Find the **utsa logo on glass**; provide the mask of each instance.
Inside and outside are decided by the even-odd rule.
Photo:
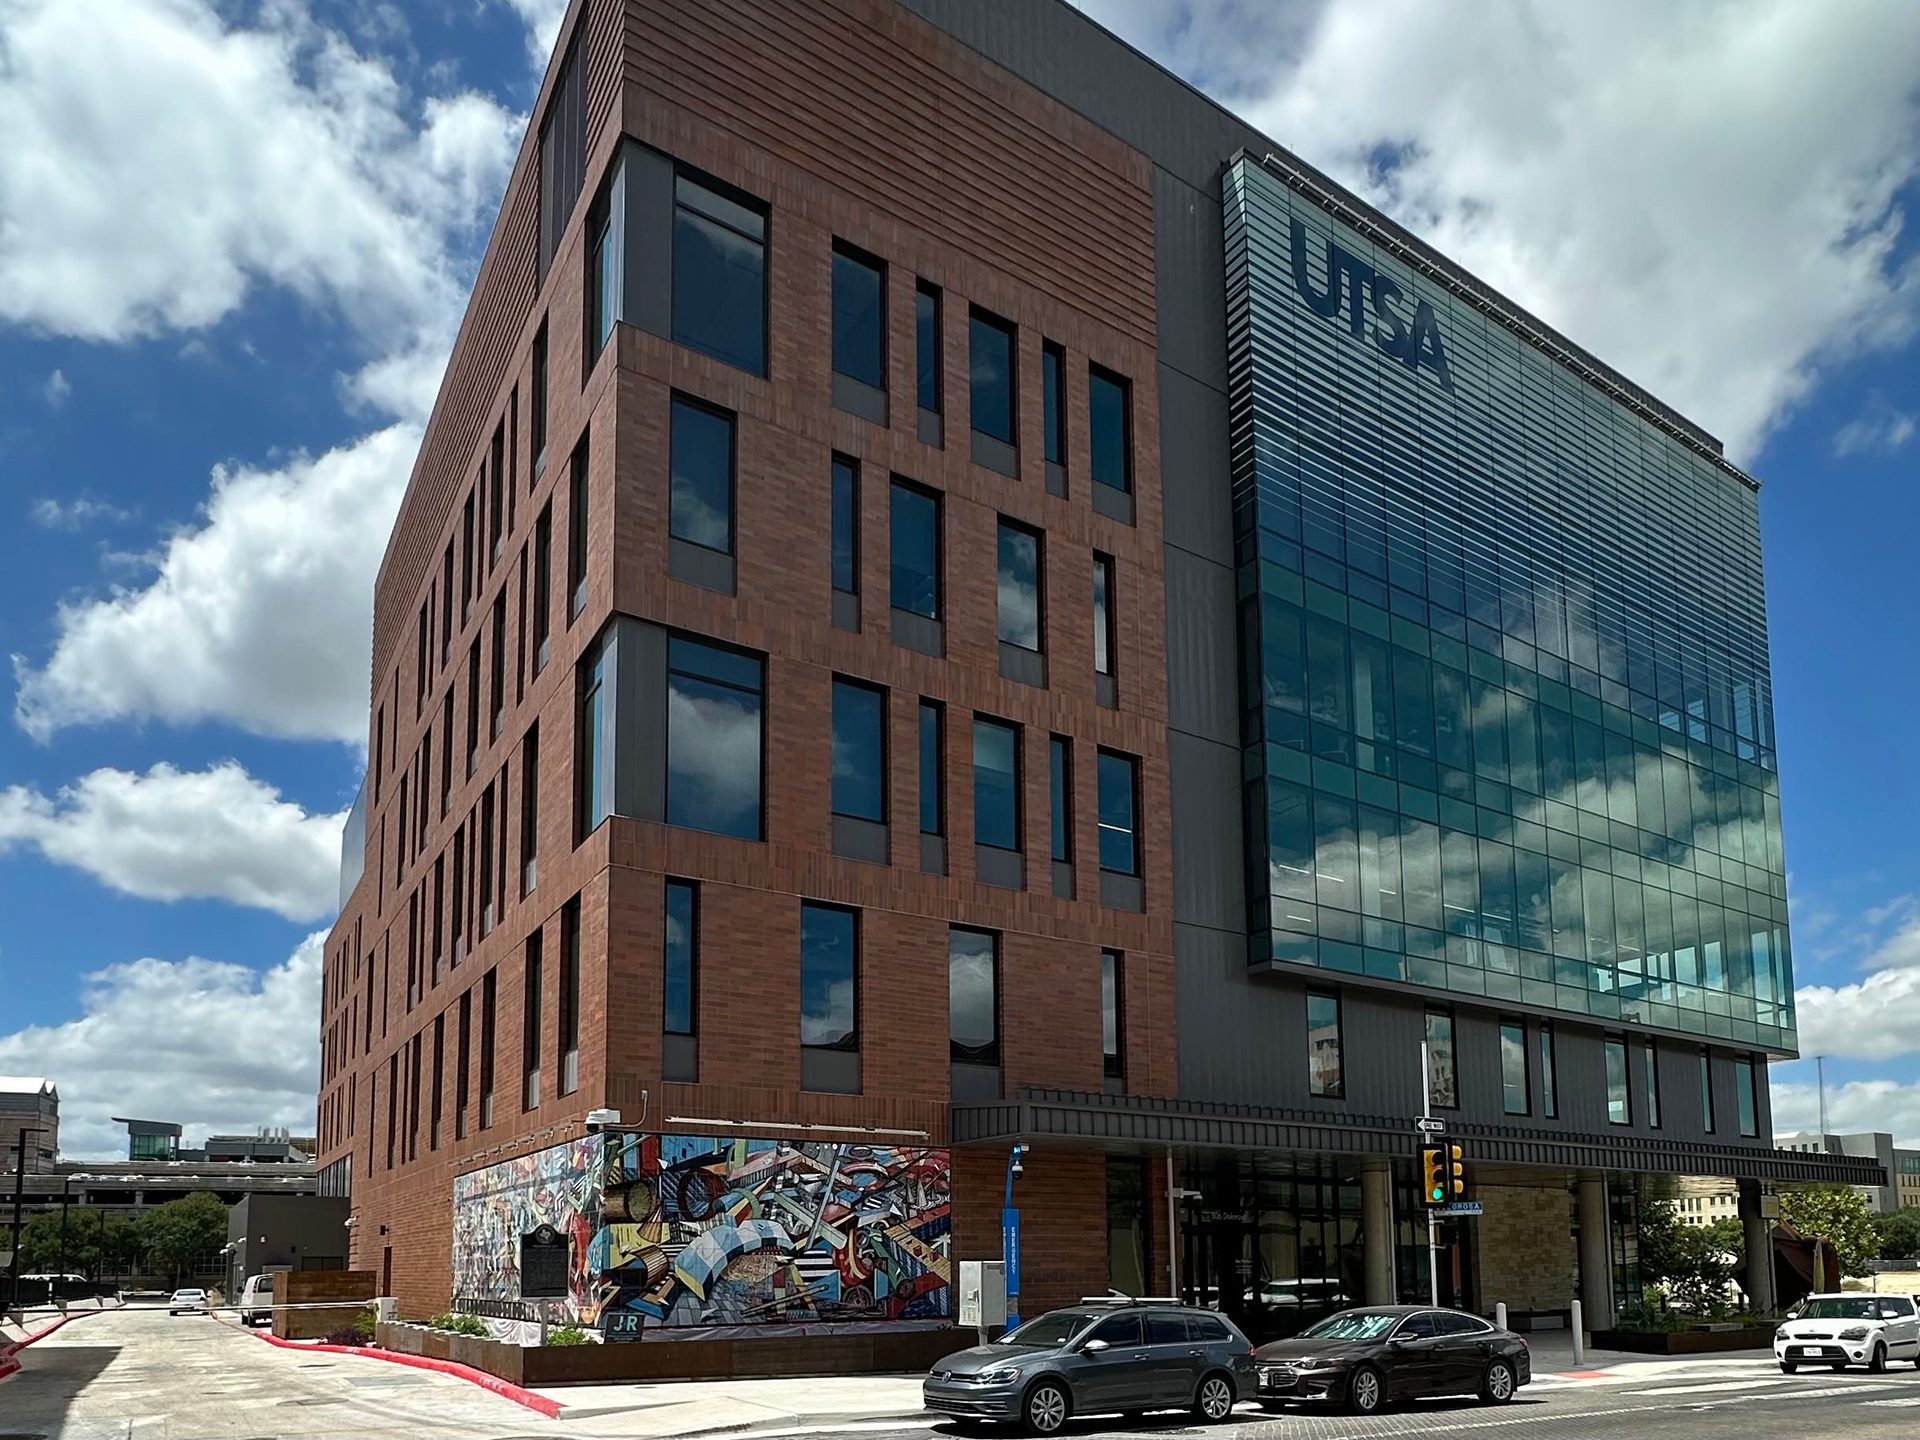
[[[1326,247],[1327,290],[1317,293],[1308,270],[1308,233],[1300,217],[1291,217],[1291,266],[1296,289],[1312,311],[1328,320],[1338,316],[1344,302],[1350,334],[1364,339],[1370,329],[1374,346],[1410,369],[1428,369],[1449,393],[1454,389],[1432,305],[1424,299],[1416,299],[1410,323],[1399,307],[1407,298],[1397,283],[1328,237]]]

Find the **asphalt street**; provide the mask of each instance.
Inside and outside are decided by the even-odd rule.
[[[573,1390],[565,1398],[583,1407],[579,1418],[551,1420],[463,1381],[373,1360],[279,1349],[204,1317],[169,1318],[164,1311],[127,1310],[77,1320],[21,1353],[21,1373],[0,1382],[0,1440],[406,1440],[456,1436],[463,1440],[596,1440],[663,1433],[641,1411],[590,1413],[593,1391]],[[1920,1432],[1920,1370],[1904,1365],[1883,1374],[1812,1372],[1782,1377],[1769,1360],[1733,1357],[1579,1380],[1549,1377],[1522,1390],[1508,1407],[1485,1407],[1471,1401],[1414,1403],[1365,1419],[1305,1407],[1274,1416],[1243,1405],[1228,1423],[1207,1427],[1175,1414],[1122,1424],[1098,1419],[1070,1422],[1066,1433],[1080,1438],[1205,1436],[1209,1440],[1368,1440],[1373,1437],[1485,1435],[1486,1440],[1680,1440],[1804,1440],[1808,1437],[1910,1437]],[[961,1433],[947,1422],[872,1421],[739,1431],[754,1436],[844,1436],[867,1440],[929,1440]]]

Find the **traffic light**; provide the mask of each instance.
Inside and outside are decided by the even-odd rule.
[[[1448,1159],[1448,1182],[1447,1192],[1450,1199],[1458,1199],[1464,1195],[1464,1179],[1463,1148],[1458,1144],[1450,1144],[1446,1147]]]
[[[1423,1180],[1422,1197],[1423,1205],[1430,1208],[1446,1203],[1449,1191],[1448,1160],[1449,1146],[1443,1142],[1421,1144],[1420,1157]]]

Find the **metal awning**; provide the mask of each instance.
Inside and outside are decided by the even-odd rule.
[[[1417,1146],[1411,1118],[1343,1114],[1338,1119],[1317,1111],[1047,1089],[1023,1089],[1001,1103],[952,1106],[950,1134],[954,1146],[1048,1139],[1118,1148],[1151,1148],[1267,1150],[1378,1157],[1413,1156]],[[1703,1175],[1793,1183],[1889,1184],[1885,1168],[1873,1158],[1799,1152],[1712,1142],[1684,1142],[1633,1134],[1607,1135],[1513,1125],[1465,1123],[1449,1117],[1446,1132],[1466,1145],[1468,1158],[1479,1161],[1576,1170],[1599,1170],[1671,1175]]]

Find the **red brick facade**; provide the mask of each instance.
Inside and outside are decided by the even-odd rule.
[[[326,964],[321,1163],[352,1158],[353,1268],[375,1271],[409,1314],[448,1303],[452,1175],[577,1133],[586,1111],[607,1104],[656,1129],[678,1116],[919,1130],[945,1141],[949,1098],[945,930],[953,923],[999,932],[1003,1085],[1101,1089],[1099,953],[1123,950],[1126,1086],[1169,1095],[1176,1085],[1151,181],[1146,159],[885,0],[575,1],[564,37],[587,11],[588,178],[544,283],[535,290],[538,141],[525,142],[378,584],[365,874],[330,937]],[[615,612],[719,640],[766,656],[764,841],[751,842],[615,816],[574,847],[576,661]],[[756,377],[624,324],[583,385],[584,214],[623,133],[760,198],[768,205],[769,375]],[[676,389],[737,414],[737,593],[724,596],[668,577],[666,412]],[[798,915],[802,897],[860,910],[860,1095],[801,1090]],[[1024,1187],[1027,1310],[1105,1288],[1105,1180],[1098,1150],[1037,1155]],[[830,685],[838,673],[887,688],[892,864],[836,858],[830,846]],[[832,407],[829,375],[831,244],[839,237],[886,261],[890,424],[886,429]],[[943,493],[946,656],[936,660],[892,643],[886,618],[889,473]],[[1021,893],[977,883],[972,860],[971,719],[977,710],[1021,725],[1027,886]],[[973,302],[1018,324],[1019,478],[969,462],[966,311]],[[1001,677],[996,642],[995,515],[1045,534],[1045,690]],[[700,883],[699,1084],[661,1082],[663,876]],[[1104,745],[1139,756],[1143,914],[1099,905],[1094,752]],[[1130,379],[1135,524],[1096,514],[1088,495],[1087,364]],[[831,453],[861,461],[861,632],[833,628],[828,572]],[[918,864],[916,698],[944,701],[948,875],[925,875]],[[496,925],[481,937],[476,878],[458,964],[446,880],[441,965],[432,960],[434,871],[472,853],[492,786]],[[1003,1150],[954,1153],[955,1258],[996,1256]],[[922,444],[914,424],[914,284],[921,278],[942,287],[945,448]],[[447,662],[441,663],[442,556],[461,539],[470,494],[480,538],[491,534],[492,435],[507,434],[500,557],[477,537],[472,609],[456,593]],[[559,914],[577,895],[582,916],[579,1085],[558,1094]],[[1055,899],[1049,874],[1048,738],[1072,737],[1075,901]],[[1040,451],[1042,338],[1066,348],[1069,497],[1047,493]],[[1096,704],[1092,658],[1091,552],[1117,561],[1118,709]],[[526,643],[535,517],[553,507],[552,657],[535,674]],[[567,621],[568,455],[588,435],[587,599]],[[540,1105],[521,1109],[525,944],[544,930]],[[522,743],[538,721],[538,885],[521,896]],[[548,460],[535,476],[530,451],[531,345],[544,320],[550,353]],[[481,984],[490,971],[497,986],[492,1125],[480,1125]],[[489,739],[494,602],[505,602],[504,722]],[[461,997],[471,996],[466,1105],[457,1105]],[[425,702],[416,705],[421,606],[429,608]],[[483,708],[472,775],[465,759],[470,693]],[[449,745],[454,776],[446,815],[435,802]],[[435,1136],[435,1021],[440,1021],[439,1135]]]

